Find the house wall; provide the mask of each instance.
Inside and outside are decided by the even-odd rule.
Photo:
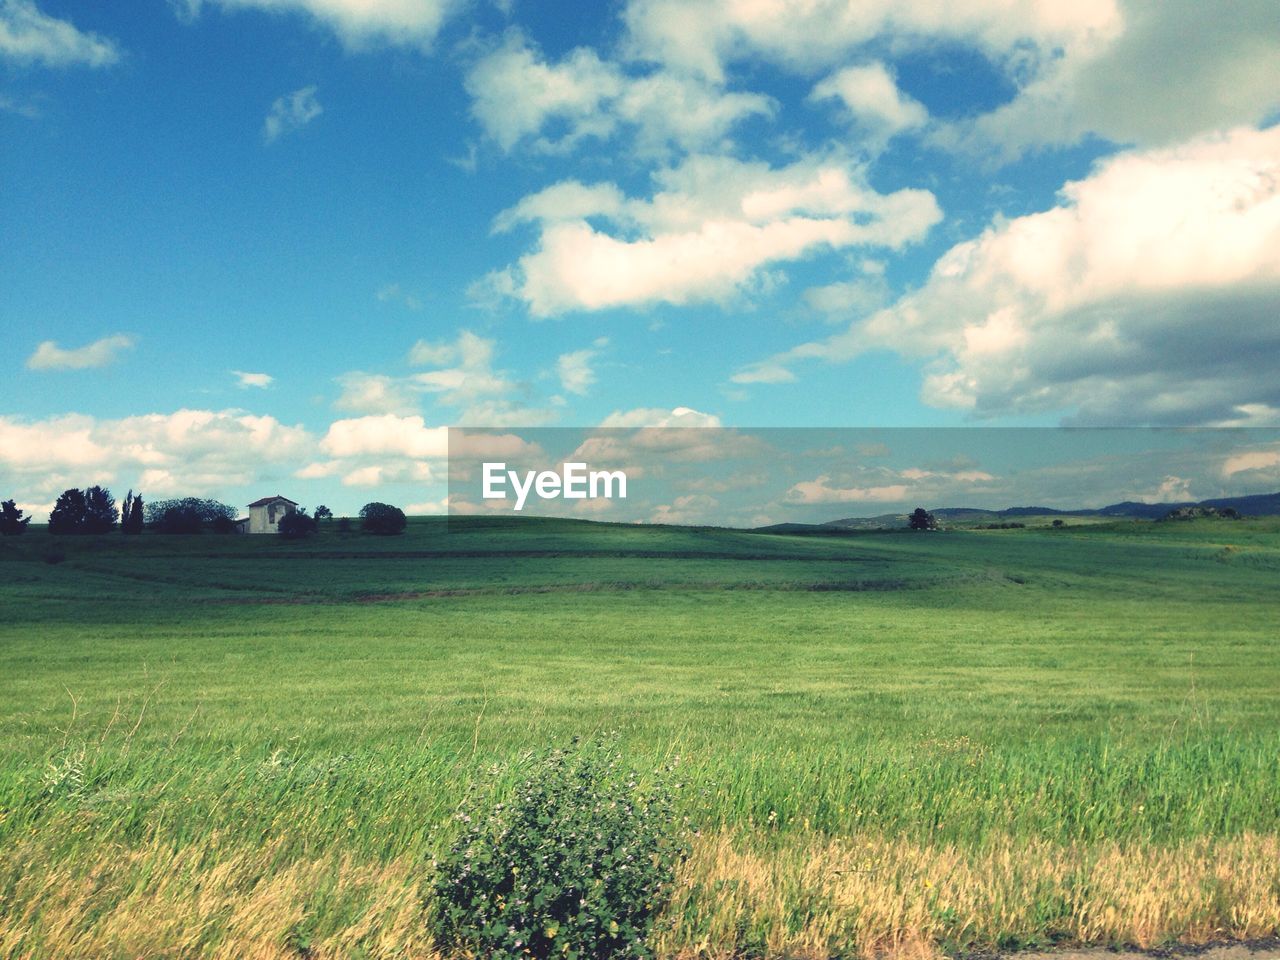
[[[252,534],[278,534],[278,523],[286,514],[292,512],[294,508],[288,503],[277,502],[249,508],[249,517],[248,532]]]
[[[249,533],[254,534],[276,533],[275,527],[268,525],[266,506],[250,507],[249,516]]]

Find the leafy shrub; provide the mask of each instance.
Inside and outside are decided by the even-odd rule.
[[[462,832],[437,866],[433,887],[433,931],[441,945],[459,947],[475,955],[496,958],[569,958],[599,960],[651,956],[647,943],[656,914],[664,903],[677,865],[686,853],[673,804],[672,766],[656,771],[652,784],[642,787],[635,773],[623,768],[613,740],[595,742],[582,748],[575,740],[573,749],[558,749],[532,758],[509,803],[484,802],[472,788],[457,816]]]
[[[277,529],[279,534],[286,539],[302,539],[309,536],[317,531],[318,525],[315,519],[307,514],[305,510],[299,509],[288,513],[278,521]]]
[[[202,532],[204,527],[204,521],[198,511],[180,506],[171,506],[155,514],[150,524],[156,532],[168,534],[197,534]],[[146,508],[151,515],[150,505]]]
[[[402,510],[397,507],[388,504],[377,502],[372,502],[363,506],[360,511],[361,525],[362,529],[375,534],[390,535],[402,533],[407,525],[407,520]]]

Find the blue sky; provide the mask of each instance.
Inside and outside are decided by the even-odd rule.
[[[65,486],[101,482],[150,496],[206,495],[238,504],[275,491],[347,512],[374,498],[432,510],[444,500],[443,427],[710,425],[776,427],[1132,425],[1254,427],[1280,423],[1280,87],[1280,32],[1272,5],[1118,0],[808,3],[627,0],[609,5],[427,0],[148,0],[125,5],[43,0],[0,0],[0,320],[6,343],[0,405],[0,492],[40,514]],[[1280,483],[1277,465],[1261,457],[1250,484]],[[1188,489],[1218,496],[1222,476],[1203,475]]]

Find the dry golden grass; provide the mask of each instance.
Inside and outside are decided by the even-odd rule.
[[[279,863],[275,844],[251,851],[185,848],[176,851],[161,845],[132,850],[104,849],[102,859],[87,870],[83,863],[23,875],[9,899],[25,909],[0,915],[0,957],[169,958],[199,957],[226,960],[313,957],[432,957],[424,926],[419,885],[411,864],[400,862],[384,865],[356,864],[344,857],[330,856]],[[34,866],[37,850],[11,850],[3,859],[24,857]]]
[[[1046,935],[1081,943],[1124,943],[1148,947],[1174,939],[1190,942],[1267,936],[1280,930],[1280,837],[1253,835],[1169,846],[1071,845],[1008,839],[973,850],[873,837],[840,840],[805,833],[782,836],[772,843],[725,833],[698,837],[661,928],[659,956],[721,958],[739,955],[805,958],[843,956],[929,958],[947,950],[1043,942]],[[358,863],[340,854],[286,860],[274,843],[253,850],[164,846],[102,847],[95,858],[78,856],[74,863],[45,864],[39,846],[27,841],[0,853],[0,957],[118,958],[433,958],[423,918],[420,865],[402,861],[385,864]]]
[[[1023,839],[993,842],[979,851],[877,838],[838,840],[800,836],[766,848],[722,834],[697,843],[670,910],[659,952],[674,956],[725,957],[744,953],[774,957],[825,958],[838,955],[934,957],[946,947],[966,949],[1021,945],[1052,938],[1084,943],[1124,943],[1147,948],[1173,939],[1189,942],[1268,936],[1280,928],[1280,838],[1249,835],[1230,840],[1184,843],[1169,847],[1104,845],[1072,846]]]

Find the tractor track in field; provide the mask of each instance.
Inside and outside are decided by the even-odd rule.
[[[193,598],[190,603],[205,605],[333,605],[391,603],[435,599],[480,596],[508,596],[537,594],[620,593],[644,591],[685,592],[760,591],[805,592],[887,592],[922,588],[934,585],[933,581],[882,580],[783,584],[771,582],[727,584],[720,582],[693,582],[682,584],[640,581],[626,582],[596,582],[573,584],[552,584],[498,587],[493,586],[477,587],[436,588],[423,590],[357,594],[346,597],[312,595],[294,596]]]

